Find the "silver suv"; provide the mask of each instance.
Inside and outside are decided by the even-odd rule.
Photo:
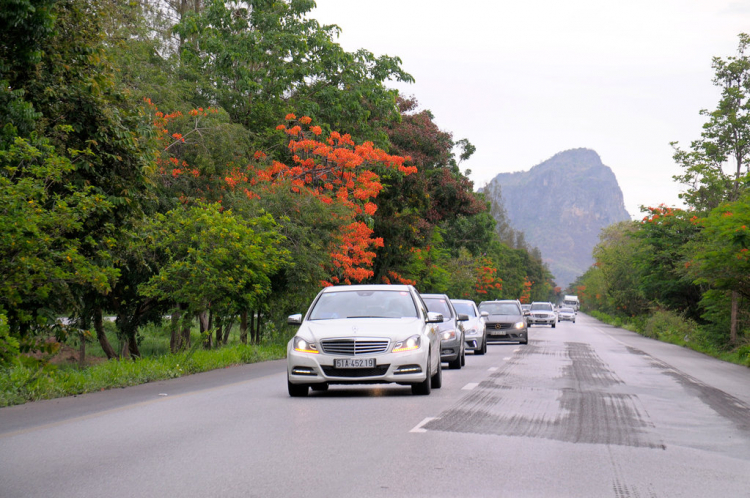
[[[533,302],[531,306],[530,314],[527,319],[528,326],[535,325],[551,325],[552,329],[556,327],[557,317],[554,307],[551,302]]]

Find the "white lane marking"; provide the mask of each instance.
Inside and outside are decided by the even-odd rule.
[[[414,433],[424,433],[428,430],[421,428],[425,425],[431,421],[436,419],[436,417],[428,417],[424,419],[419,423],[419,424],[409,431],[409,432]]]
[[[488,370],[488,371],[493,372],[499,369],[497,368],[499,367],[490,367]]]
[[[480,384],[478,383],[468,383],[461,389],[464,390],[472,390],[478,386]]]
[[[516,349],[512,351],[515,353],[519,352],[522,350],[520,349]]]

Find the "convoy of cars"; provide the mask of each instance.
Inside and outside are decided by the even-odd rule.
[[[459,369],[465,365],[467,349],[480,356],[486,353],[488,344],[510,342],[528,344],[529,328],[532,324],[548,324],[554,328],[558,320],[575,322],[576,310],[565,306],[557,312],[550,302],[534,302],[527,311],[518,300],[483,301],[478,306],[471,300],[453,300],[444,294],[419,294],[412,285],[342,285],[325,288],[319,292],[305,314],[289,315],[287,322],[299,328],[287,346],[287,382],[289,395],[295,397],[307,396],[310,390],[325,391],[333,384],[366,384],[393,383],[410,386],[413,394],[425,395],[442,386],[442,364],[447,363],[450,369]]]

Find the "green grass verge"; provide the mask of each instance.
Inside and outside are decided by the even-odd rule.
[[[622,328],[665,342],[689,348],[707,355],[729,362],[750,367],[750,344],[746,344],[727,350],[722,349],[708,340],[704,330],[697,324],[691,320],[687,320],[675,313],[667,311],[657,311],[647,316],[633,317],[624,317],[614,316],[598,311],[586,311],[589,315],[605,323]]]
[[[0,407],[21,404],[25,402],[80,394],[119,387],[131,386],[159,380],[163,380],[230,366],[284,358],[286,354],[286,345],[278,344],[255,346],[239,344],[234,344],[211,350],[196,349],[178,354],[167,354],[133,360],[107,361],[81,369],[73,366],[37,365],[26,364],[18,359],[14,364],[0,370]]]

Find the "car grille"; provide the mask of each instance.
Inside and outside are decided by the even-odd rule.
[[[321,341],[322,352],[329,354],[348,355],[358,355],[382,353],[388,350],[389,340],[367,340],[336,339]]]
[[[538,319],[548,319],[552,318],[553,315],[547,314],[532,314],[533,318]]]
[[[322,366],[323,371],[326,376],[333,377],[345,377],[349,378],[382,376],[385,375],[390,365],[379,365],[373,368],[355,368],[347,369],[349,368],[342,369],[329,366]]]
[[[514,325],[511,323],[487,323],[486,326],[486,330],[497,330],[508,329],[512,327]]]

